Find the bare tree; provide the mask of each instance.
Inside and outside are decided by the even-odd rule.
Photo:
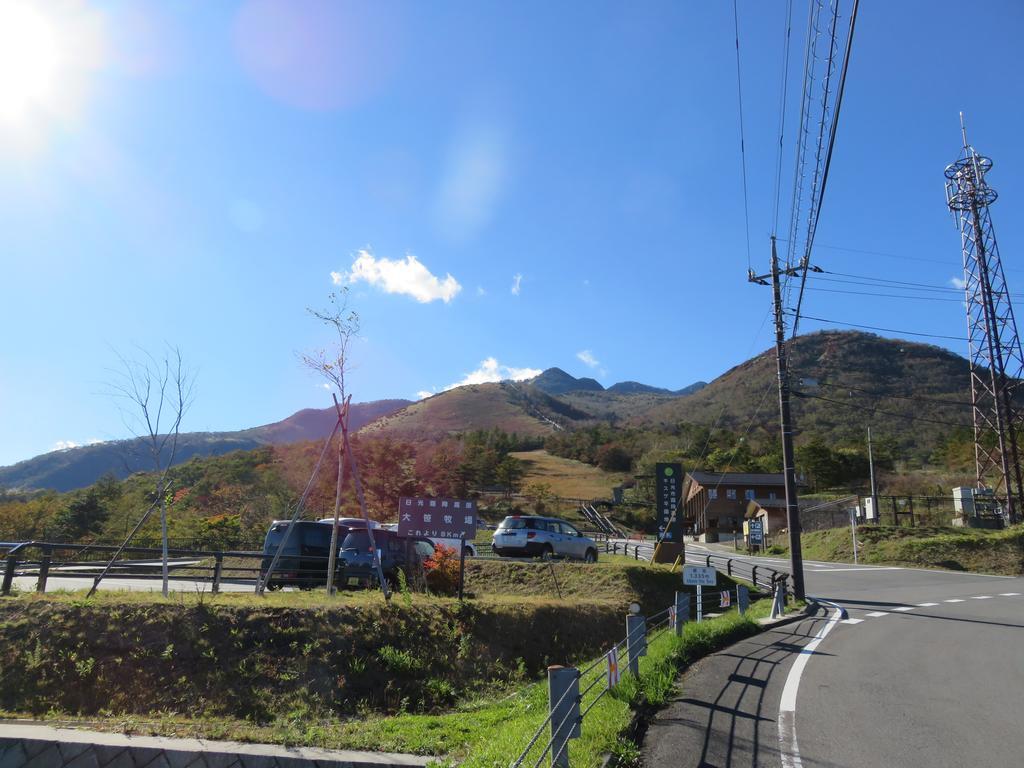
[[[344,403],[347,394],[346,387],[346,375],[351,369],[349,350],[352,341],[358,337],[360,323],[358,314],[349,308],[349,297],[348,288],[344,287],[339,294],[332,292],[329,296],[329,307],[322,310],[307,308],[308,313],[329,327],[335,338],[330,348],[322,348],[299,355],[303,365],[324,378],[331,389],[336,391],[339,401]]]
[[[347,424],[349,403],[347,399],[346,377],[351,368],[349,353],[351,343],[358,335],[360,328],[359,315],[349,307],[349,294],[347,286],[339,293],[331,293],[329,297],[329,307],[322,310],[307,308],[308,312],[330,328],[335,337],[332,346],[301,354],[300,358],[303,365],[324,378],[337,397],[336,402],[341,404],[338,418]],[[345,441],[343,436],[347,430],[343,429],[339,434],[338,463],[334,517],[327,568],[327,587],[329,596],[336,593],[334,574],[338,544],[337,539],[345,469],[344,464]]]
[[[154,502],[134,530],[138,530],[155,507],[160,509],[162,548],[162,590],[164,597],[168,597],[168,526],[167,515],[169,484],[168,471],[174,463],[177,452],[181,422],[193,400],[195,377],[186,369],[180,349],[168,346],[160,358],[140,349],[135,357],[130,357],[117,353],[120,367],[112,371],[112,379],[109,385],[111,392],[120,402],[122,418],[126,427],[146,448],[154,474]]]

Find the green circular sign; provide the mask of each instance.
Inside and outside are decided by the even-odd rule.
[[[674,473],[674,469],[671,467],[665,467],[664,472],[665,476],[672,476]]]

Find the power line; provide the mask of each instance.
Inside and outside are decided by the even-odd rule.
[[[747,179],[745,152],[745,137],[743,117],[740,54],[737,0],[733,0],[735,39],[739,121],[741,144],[741,159],[743,186],[744,216],[745,220],[746,246],[748,272],[751,268],[751,258]]]
[[[972,403],[965,401],[959,401],[939,399],[916,395],[903,395],[891,393],[887,393],[844,384],[814,379],[816,385],[837,389],[853,391],[880,398],[889,398],[911,400],[915,402],[922,402],[960,407],[972,407]]]
[[[775,179],[775,188],[773,204],[773,233],[778,229],[778,213],[781,188],[781,177],[784,143],[785,108],[788,90],[788,67],[790,48],[793,0],[788,0],[786,18],[786,23],[784,33],[782,74],[780,88],[779,116],[779,132]]]
[[[961,303],[963,299],[942,297],[936,296],[929,296],[881,293],[865,291],[855,291],[839,289],[822,288],[814,287],[807,287],[803,289],[809,291],[824,292],[875,297],[920,300],[937,301]]]
[[[817,202],[813,210],[813,216],[809,214],[807,241],[805,245],[801,280],[793,326],[793,337],[797,334],[808,271],[809,262],[825,192],[837,131],[842,100],[849,64],[859,0],[854,0],[846,42],[843,64],[830,128],[827,152]],[[838,16],[838,2],[833,16],[832,41],[829,57],[829,76],[826,82],[824,99],[828,99],[828,83],[831,77],[832,54],[836,39],[835,27]],[[825,117],[825,107],[823,103],[822,124]]]
[[[825,323],[850,327],[916,336],[947,339],[961,341],[967,341],[966,337],[961,337],[918,332],[850,323],[843,321],[821,318],[812,316],[804,315],[804,318]]]
[[[941,420],[909,415],[868,406],[861,404],[855,404],[798,391],[793,391],[794,395],[801,398],[807,398],[819,400],[861,411],[869,411],[873,414],[880,414],[908,420],[966,429],[972,429],[971,425]]]

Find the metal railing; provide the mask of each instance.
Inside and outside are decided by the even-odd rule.
[[[687,564],[701,565],[714,568],[727,576],[744,580],[759,588],[773,593],[777,584],[784,584],[789,588],[790,573],[751,561],[749,558],[733,557],[725,555],[699,553],[685,550],[685,560]],[[605,553],[631,556],[636,560],[652,560],[657,542],[646,540],[605,540]]]
[[[50,580],[95,580],[110,562],[105,578],[162,580],[162,549],[152,547],[119,547],[114,545],[62,543],[30,541],[18,543],[0,542],[0,554],[4,559],[0,595],[10,595],[16,577],[36,577],[36,591],[44,593]],[[209,584],[212,592],[220,592],[223,584],[253,585],[265,568],[267,558],[263,552],[219,550],[196,550],[168,548],[169,581]],[[285,585],[309,588],[326,585],[327,556],[307,555],[285,556],[285,565],[275,572],[271,588]],[[343,584],[350,578],[363,577],[366,569],[355,568],[347,576],[344,569],[338,569],[336,580]],[[110,561],[111,555],[119,551],[123,557]]]

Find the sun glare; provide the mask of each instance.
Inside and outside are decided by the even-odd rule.
[[[56,97],[57,77],[60,66],[60,53],[53,26],[38,10],[25,3],[0,0],[0,119],[7,121],[20,121],[36,110],[46,110]]]
[[[58,0],[43,2],[36,0],[0,0],[0,127],[31,135],[46,123],[73,117],[81,103],[90,75],[102,60],[102,18],[81,0]]]

